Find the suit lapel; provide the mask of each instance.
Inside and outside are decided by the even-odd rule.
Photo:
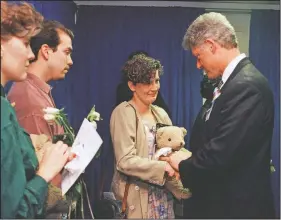
[[[248,57],[245,57],[245,58],[241,60],[235,68],[231,75],[230,75],[228,79],[223,86],[221,90],[221,94],[215,101],[209,120],[207,121],[206,122],[207,127],[206,128],[207,136],[211,135],[213,131],[216,127],[217,126],[221,116],[221,108],[223,104],[222,99],[224,91],[228,88],[227,87],[230,83],[235,77],[246,65],[251,63],[251,62]]]
[[[251,63],[251,62],[248,57],[246,57],[242,59],[235,68],[233,72],[231,74],[228,79],[224,84],[221,90],[221,93],[223,93],[223,92],[231,80],[241,71],[243,67],[250,63]]]

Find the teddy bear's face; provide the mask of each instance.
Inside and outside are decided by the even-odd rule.
[[[184,137],[187,133],[186,129],[181,127],[173,126],[166,126],[158,129],[157,128],[156,134],[156,138],[157,148],[170,147],[174,150],[178,150],[182,148],[185,144]]]

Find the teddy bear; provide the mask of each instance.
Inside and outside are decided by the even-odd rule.
[[[158,160],[160,156],[167,156],[171,153],[177,151],[181,151],[190,152],[184,148],[185,142],[183,137],[187,134],[187,130],[185,128],[176,126],[168,125],[166,125],[158,123],[156,129],[156,151],[154,156],[156,160]]]
[[[158,160],[160,156],[167,156],[171,153],[174,152],[179,153],[179,151],[183,151],[190,152],[184,148],[185,143],[184,138],[184,137],[187,133],[186,129],[182,127],[173,126],[157,123],[156,128],[156,149],[157,149],[154,156],[154,159]],[[168,177],[167,181],[165,184],[166,187],[178,200],[190,198],[192,194],[187,188],[184,188],[181,181],[177,179],[179,177],[177,173],[176,177]],[[173,187],[178,184],[178,187]]]

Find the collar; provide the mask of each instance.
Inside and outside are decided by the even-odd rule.
[[[4,88],[2,84],[1,85],[1,95],[2,97],[6,97]]]
[[[27,79],[30,83],[34,85],[40,89],[44,92],[48,94],[51,90],[51,86],[42,80],[37,76],[33,74],[29,73],[27,75]]]
[[[230,76],[240,61],[246,57],[245,53],[243,53],[239,55],[232,60],[225,69],[222,75],[222,79],[223,83],[221,87],[220,87],[221,89]]]
[[[151,104],[150,107],[153,114],[156,119],[157,123],[160,122],[164,122],[163,115],[161,115],[160,111],[159,113],[159,108],[161,108],[155,105]],[[137,108],[135,104],[131,101],[123,101],[128,105],[129,105],[134,108],[135,112],[136,112],[137,120],[141,118],[141,117],[138,111],[137,112]]]

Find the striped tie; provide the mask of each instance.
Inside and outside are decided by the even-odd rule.
[[[218,84],[217,88],[220,90],[223,84],[223,80],[220,80],[219,84]]]
[[[221,88],[223,84],[223,81],[221,80],[218,85],[214,90],[213,95],[213,101],[211,102],[213,102],[217,99],[221,92]]]
[[[215,101],[219,96],[221,93],[221,89],[223,85],[223,81],[221,80],[218,85],[214,90],[213,94],[213,98],[211,107],[206,111],[205,117],[205,121],[209,120],[210,115]]]

